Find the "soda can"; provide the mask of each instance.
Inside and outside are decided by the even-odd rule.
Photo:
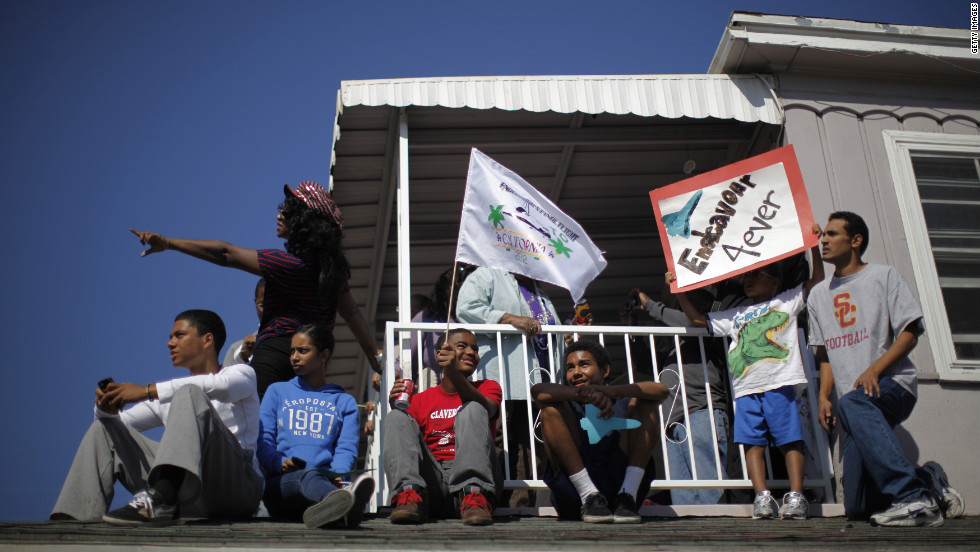
[[[403,387],[403,391],[396,396],[394,403],[394,407],[399,410],[405,411],[409,408],[412,395],[414,394],[414,382],[410,379],[402,379]]]
[[[583,298],[576,303],[575,310],[575,321],[579,324],[584,324],[590,314],[590,307],[587,299]]]

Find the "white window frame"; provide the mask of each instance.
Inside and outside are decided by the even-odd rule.
[[[940,380],[951,381],[980,381],[980,361],[957,360],[938,275],[934,262],[919,262],[915,259],[934,259],[911,160],[911,155],[923,153],[937,155],[959,155],[964,154],[980,156],[980,136],[960,135],[907,131],[883,130],[883,136],[902,217],[912,259],[912,263],[923,311],[926,333]]]

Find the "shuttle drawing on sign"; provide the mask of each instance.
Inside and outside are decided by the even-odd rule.
[[[690,224],[691,217],[695,208],[702,197],[703,191],[698,190],[685,205],[680,211],[664,215],[661,220],[669,236],[679,236],[686,238],[691,235]]]

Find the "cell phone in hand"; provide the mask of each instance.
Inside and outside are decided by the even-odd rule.
[[[103,379],[98,382],[98,387],[101,391],[105,392],[107,387],[110,383],[114,383],[114,382],[113,378],[109,377],[104,379]]]
[[[294,456],[292,459],[293,465],[301,469],[306,467],[306,461],[300,458]]]

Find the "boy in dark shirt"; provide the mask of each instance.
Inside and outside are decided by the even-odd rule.
[[[542,432],[549,460],[544,479],[552,492],[552,501],[560,518],[573,519],[580,518],[589,523],[639,523],[638,505],[645,496],[650,480],[646,475],[645,469],[653,451],[659,426],[657,406],[668,394],[668,389],[660,383],[649,381],[623,385],[606,385],[610,370],[610,357],[602,345],[582,339],[566,347],[564,361],[566,383],[538,383],[531,388],[532,397],[541,407]],[[639,421],[639,428],[618,429],[601,436],[596,444],[589,443],[587,431],[580,427],[588,404],[598,408],[600,418],[631,418]]]

